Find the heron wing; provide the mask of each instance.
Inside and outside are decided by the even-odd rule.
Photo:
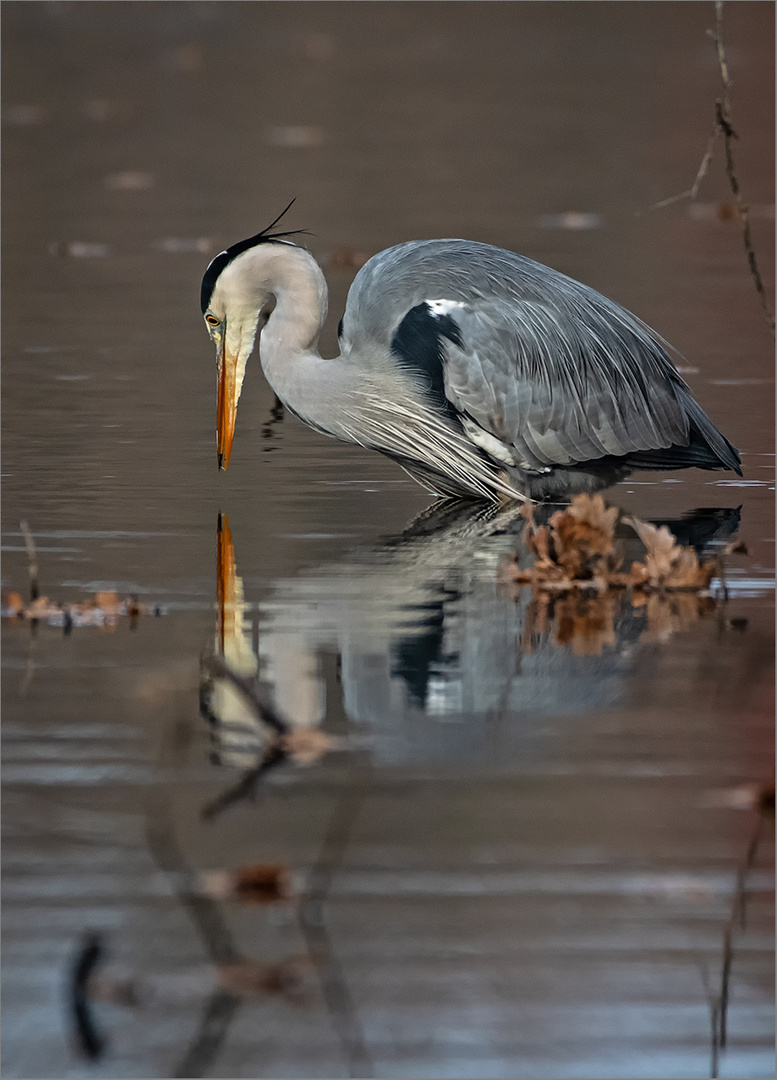
[[[572,304],[551,306],[538,300],[517,299],[431,305],[433,310],[453,319],[459,330],[459,343],[445,338],[445,394],[460,413],[514,452],[517,463],[536,469],[591,461],[608,456],[620,457],[690,445],[694,427],[720,459],[733,467],[732,449],[694,400],[662,346],[635,317],[610,302],[598,305],[598,295],[590,291],[590,297],[571,297]]]
[[[476,242],[455,239],[410,242],[387,250],[367,261],[350,288],[343,324],[345,340],[355,353],[393,356],[405,322],[424,303],[439,323],[436,336],[416,326],[429,355],[420,366],[424,380],[435,390],[434,362],[442,363],[445,395],[442,403],[458,410],[472,439],[472,424],[507,447],[506,453],[536,469],[586,462],[613,455],[637,467],[660,468],[696,464],[740,471],[738,454],[707,417],[676,370],[660,338],[628,311],[589,287],[529,258]],[[419,368],[418,358],[404,357],[411,367]],[[456,330],[443,323],[450,317]]]

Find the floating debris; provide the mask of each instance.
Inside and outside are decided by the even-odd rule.
[[[701,222],[730,222],[739,220],[739,213],[735,203],[690,201],[687,206],[687,215],[691,220]],[[763,204],[753,204],[748,207],[748,215],[751,219],[774,220],[775,214],[775,206],[772,202]]]
[[[311,32],[299,37],[294,45],[294,52],[302,59],[313,62],[324,62],[330,60],[334,54],[334,39],[330,34]]]
[[[701,800],[703,807],[731,809],[745,811],[756,810],[760,812],[774,814],[775,802],[775,784],[773,780],[768,782],[754,783],[749,783],[730,788],[714,790]]]
[[[370,256],[368,253],[358,251],[349,247],[341,247],[332,252],[328,257],[323,260],[327,268],[332,271],[355,271],[361,268],[369,260]]]
[[[154,186],[155,180],[152,173],[140,171],[124,171],[108,175],[104,179],[104,185],[108,190],[123,191],[137,191],[148,190]]]
[[[253,997],[275,994],[297,1001],[307,996],[309,975],[312,971],[309,959],[303,956],[295,956],[273,963],[244,960],[218,965],[217,970],[218,981],[221,989],[238,997]]]
[[[293,149],[316,148],[322,146],[327,141],[323,127],[312,125],[288,125],[271,127],[266,130],[264,136],[266,143],[272,146]]]
[[[213,899],[222,900],[234,900],[239,902],[263,905],[289,901],[293,896],[293,888],[291,875],[285,866],[278,864],[258,864],[241,867],[236,870],[219,870],[203,871],[198,874],[197,883],[199,891]]]
[[[28,104],[8,105],[3,111],[3,119],[6,124],[17,127],[26,127],[39,125],[47,119],[48,112],[43,106]]]
[[[204,52],[201,46],[195,43],[185,43],[171,50],[167,55],[168,64],[173,70],[185,73],[192,73],[198,71],[202,68],[204,60]]]
[[[119,601],[117,593],[110,591],[101,591],[91,598],[79,603],[72,603],[55,601],[46,596],[39,596],[26,605],[18,592],[3,593],[0,599],[0,618],[22,621],[45,621],[48,625],[62,627],[68,631],[74,627],[98,627],[104,629],[113,629],[120,617],[127,617],[132,620],[149,615],[159,616],[163,612],[160,607],[141,604],[134,595]]]
[[[57,241],[50,244],[48,250],[50,255],[57,257],[86,258],[106,258],[110,253],[110,247],[106,244],[97,242],[81,241]]]
[[[131,119],[134,115],[134,109],[131,103],[127,101],[99,99],[92,99],[85,101],[82,107],[83,116],[87,119],[96,122],[105,122]]]
[[[161,252],[175,254],[186,254],[190,253],[207,254],[214,248],[213,240],[206,237],[166,237],[154,241],[153,248]]]
[[[537,226],[544,229],[559,230],[581,231],[601,228],[603,224],[603,218],[599,213],[568,211],[568,212],[540,215],[536,220]]]

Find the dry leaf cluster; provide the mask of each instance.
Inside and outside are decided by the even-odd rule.
[[[120,601],[115,591],[99,591],[94,597],[79,603],[62,603],[42,596],[26,604],[18,592],[3,593],[0,615],[4,618],[19,620],[44,620],[54,626],[74,627],[95,626],[103,628],[113,628],[118,618],[124,616],[134,619],[141,615],[160,614],[160,609],[141,604],[134,596]]]
[[[575,497],[568,509],[554,513],[547,525],[536,525],[534,518],[534,506],[527,503],[521,511],[527,522],[525,536],[527,549],[535,557],[533,566],[523,571],[516,563],[504,567],[502,579],[518,584],[530,584],[545,589],[562,591],[584,587],[605,589],[611,584],[623,584],[618,573],[622,558],[614,539],[614,532],[619,512],[617,508],[607,508],[601,495]]]
[[[609,588],[631,588],[664,591],[687,590],[698,591],[707,589],[719,566],[716,558],[700,560],[692,548],[681,546],[666,526],[656,527],[635,518],[623,519],[635,530],[646,549],[645,562],[635,561],[627,572],[621,572],[622,555],[614,536],[619,514],[618,507],[607,508],[602,495],[579,495],[573,498],[568,509],[556,512],[546,525],[536,526],[533,506],[529,503],[521,510],[527,521],[526,545],[535,562],[529,569],[521,569],[515,561],[503,567],[502,580],[516,584],[529,584],[545,590],[566,591],[593,588],[603,591]],[[739,544],[729,550],[743,550]]]

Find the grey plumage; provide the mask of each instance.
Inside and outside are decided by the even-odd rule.
[[[314,342],[282,352],[279,341],[284,328],[279,322],[273,346],[262,346],[276,316],[273,312],[260,342],[263,367],[278,396],[305,420],[329,433],[391,455],[423,483],[442,493],[495,499],[556,497],[607,486],[633,469],[697,467],[739,471],[739,455],[708,418],[673,365],[664,342],[635,316],[590,288],[532,260],[488,245],[462,240],[433,240],[406,243],[377,254],[358,273],[349,292],[340,332],[341,357],[327,362],[316,355]],[[265,285],[271,293],[292,289],[294,274],[322,277],[309,254],[284,243],[284,258],[273,263],[288,265],[289,281]],[[261,276],[256,246],[234,260],[241,275]],[[228,322],[227,294],[220,299]]]

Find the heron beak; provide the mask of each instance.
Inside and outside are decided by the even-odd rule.
[[[236,421],[237,393],[237,357],[228,352],[225,339],[223,339],[218,355],[217,435],[218,466],[220,470],[226,470],[229,461],[233,440]]]

